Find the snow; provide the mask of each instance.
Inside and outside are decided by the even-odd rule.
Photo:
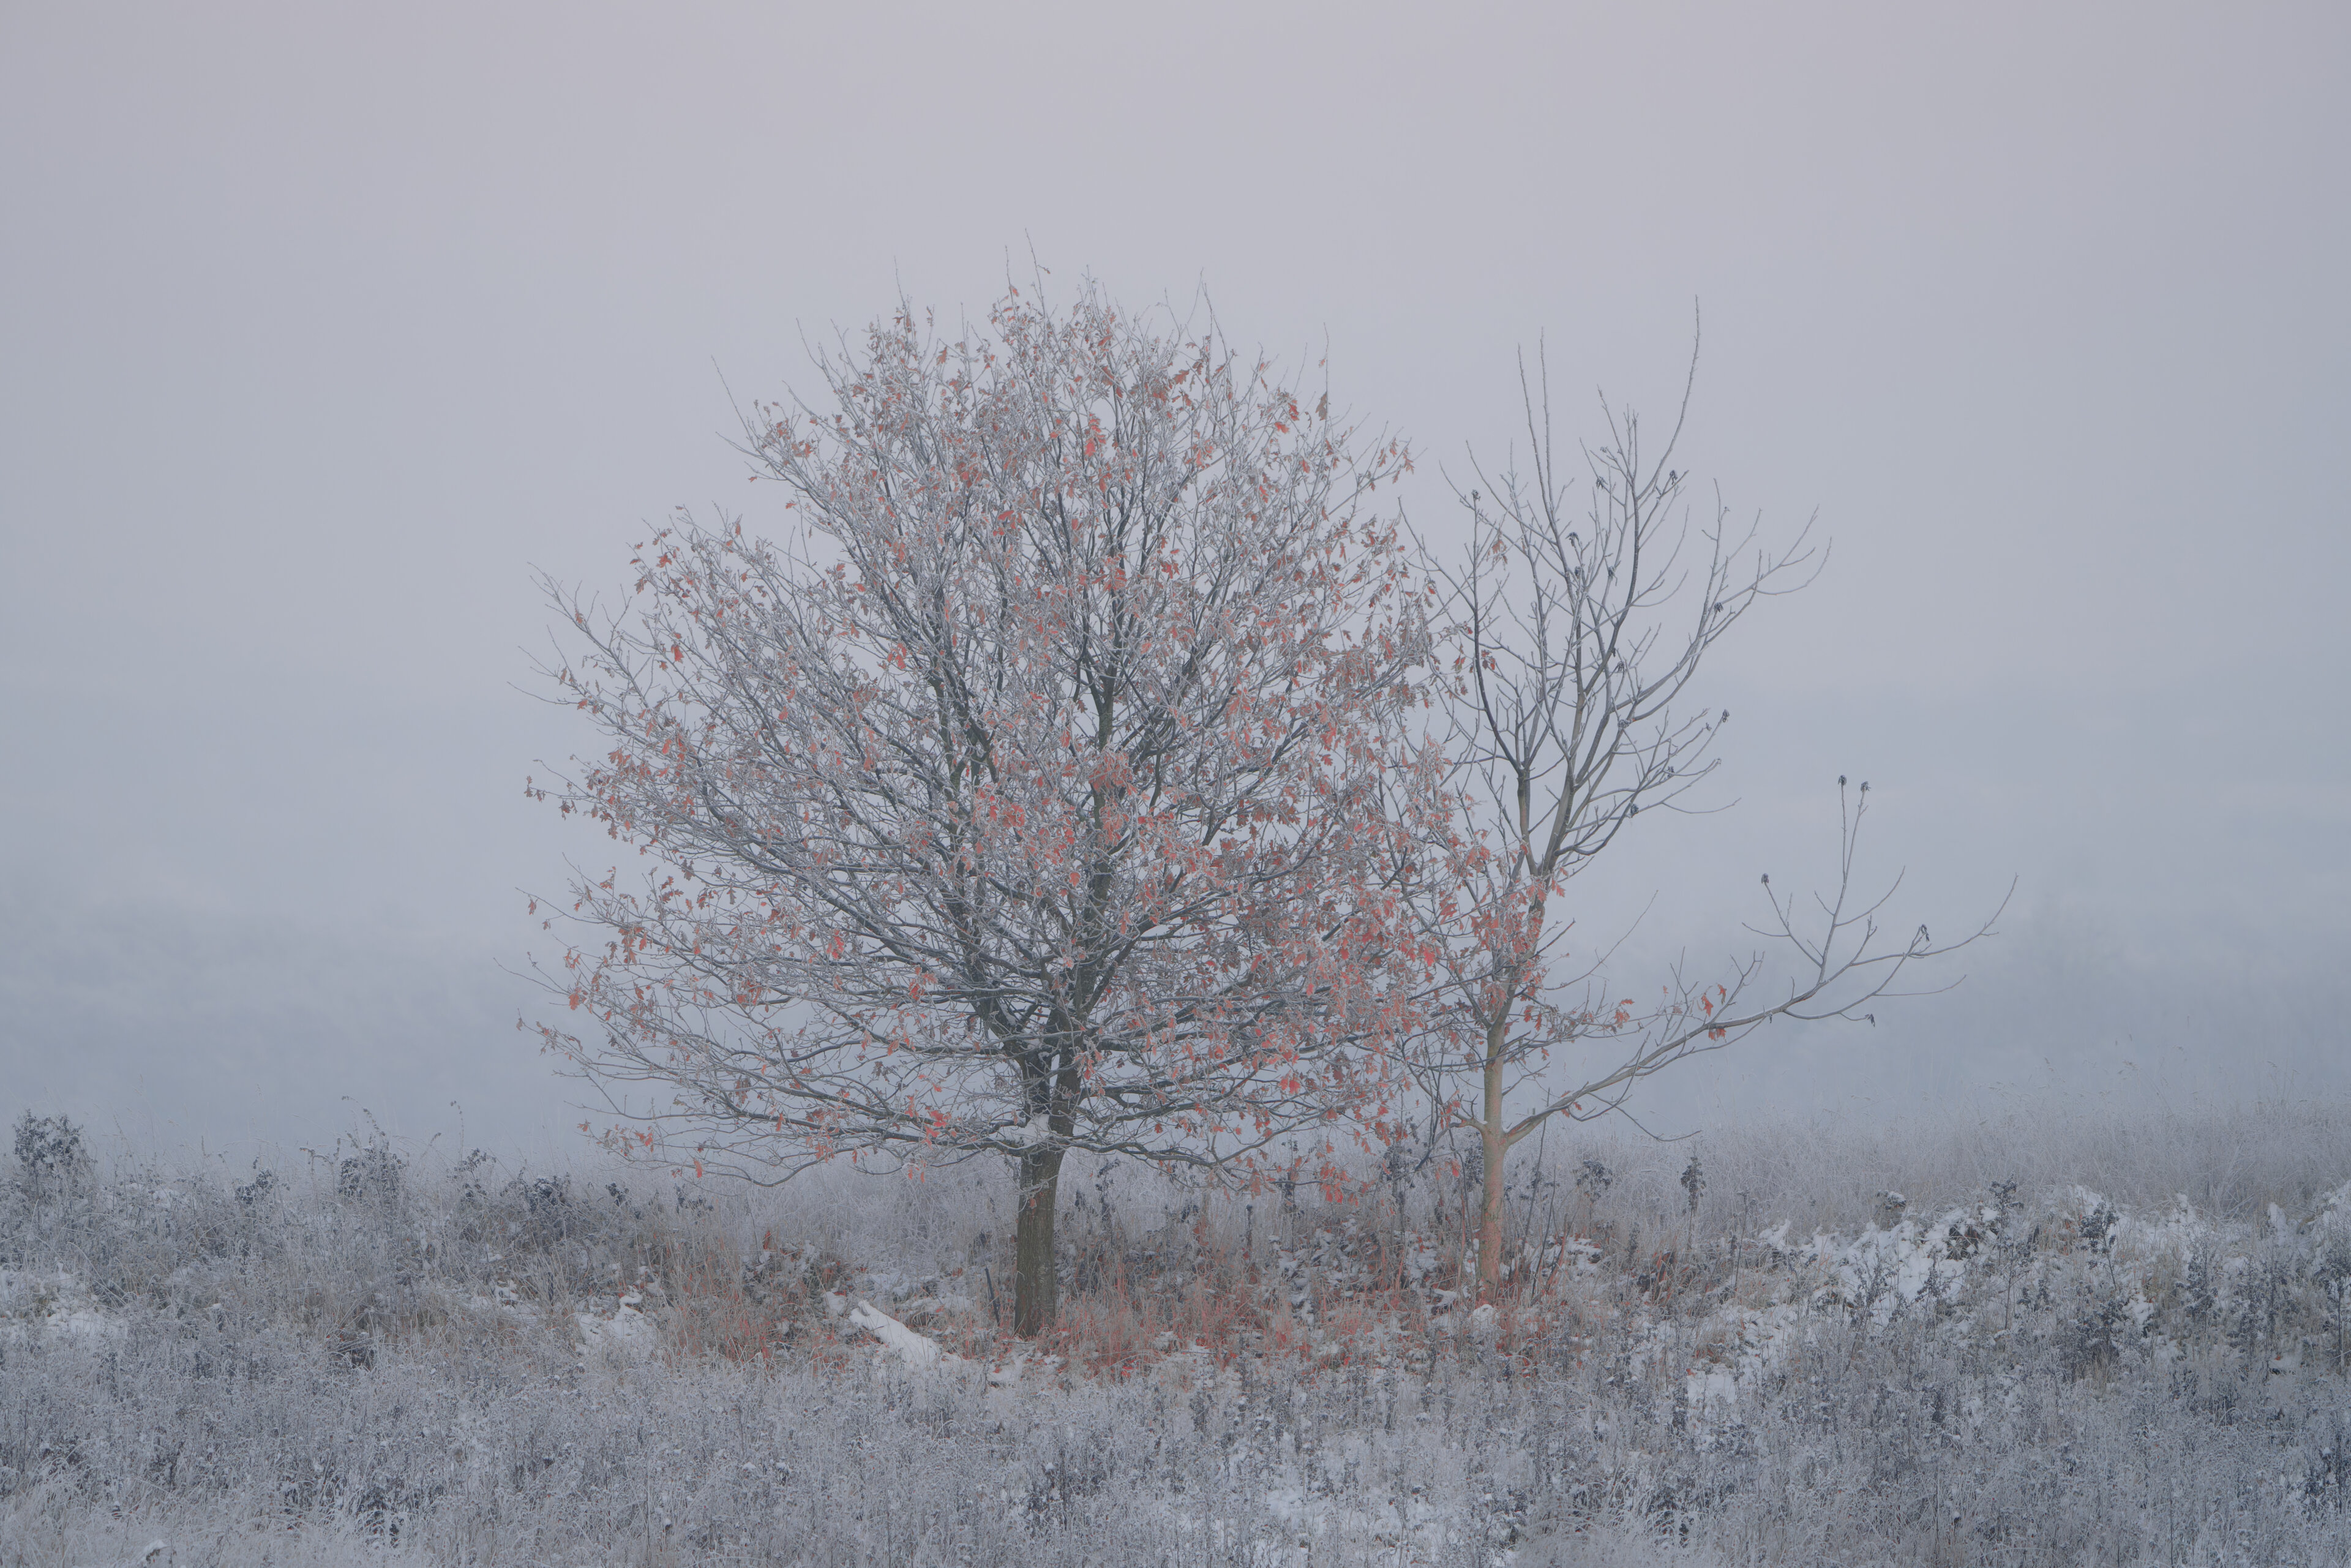
[[[917,1367],[937,1367],[962,1364],[961,1358],[950,1355],[935,1342],[862,1301],[852,1307],[846,1314],[849,1322],[879,1340],[885,1350],[908,1365]]]
[[[660,1336],[656,1323],[643,1312],[643,1298],[640,1292],[631,1291],[619,1298],[609,1314],[580,1311],[573,1315],[580,1338],[581,1357],[611,1364],[631,1363],[650,1357],[658,1348]]]
[[[0,1347],[31,1344],[50,1337],[86,1348],[99,1348],[120,1342],[128,1333],[128,1324],[121,1314],[107,1311],[95,1302],[78,1276],[66,1270],[18,1271],[0,1270]]]

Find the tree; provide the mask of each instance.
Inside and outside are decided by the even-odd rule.
[[[1870,786],[1842,797],[1839,876],[1814,925],[1763,882],[1771,916],[1756,928],[1795,961],[1784,992],[1764,995],[1760,951],[1705,978],[1672,969],[1653,1003],[1609,996],[1598,963],[1562,976],[1566,925],[1553,917],[1570,883],[1640,816],[1672,808],[1719,764],[1713,746],[1729,713],[1689,707],[1684,699],[1705,655],[1760,600],[1804,586],[1814,561],[1802,535],[1780,553],[1758,549],[1754,527],[1733,538],[1721,505],[1694,540],[1683,500],[1687,477],[1671,465],[1691,389],[1661,450],[1645,453],[1638,416],[1603,404],[1609,441],[1583,453],[1590,487],[1579,517],[1554,449],[1548,383],[1540,362],[1533,384],[1521,371],[1530,472],[1477,473],[1478,486],[1459,497],[1468,518],[1468,551],[1458,569],[1438,569],[1454,674],[1443,704],[1448,801],[1440,831],[1424,842],[1416,878],[1430,976],[1421,1028],[1403,1055],[1441,1122],[1476,1134],[1483,1164],[1478,1281],[1490,1294],[1503,1270],[1504,1168],[1509,1150],[1557,1118],[1584,1121],[1618,1111],[1640,1079],[1738,1040],[1775,1019],[1867,1018],[1908,967],[1952,952],[1990,929],[1937,946],[1924,925],[1889,945],[1879,918],[1895,889],[1865,904],[1854,898],[1855,851]],[[1567,1088],[1547,1075],[1564,1064]]]
[[[547,672],[610,748],[549,793],[656,862],[641,881],[580,876],[572,912],[605,934],[601,950],[571,949],[553,983],[593,1024],[544,1034],[607,1089],[652,1084],[673,1097],[645,1115],[691,1138],[695,1164],[786,1174],[837,1155],[890,1166],[1004,1155],[1017,1168],[1016,1329],[1030,1335],[1055,1316],[1053,1227],[1058,1176],[1071,1151],[1130,1156],[1228,1179],[1248,1174],[1274,1137],[1327,1126],[1378,1087],[1367,1046],[1394,1026],[1392,826],[1373,810],[1426,646],[1395,518],[1374,515],[1371,492],[1407,463],[1400,444],[1365,440],[1217,339],[1148,331],[1091,291],[1060,313],[1009,296],[979,329],[946,341],[905,308],[849,352],[820,359],[829,407],[757,408],[745,431],[758,476],[781,483],[805,530],[789,548],[681,514],[638,551],[635,602],[617,617],[549,582],[581,653]]]

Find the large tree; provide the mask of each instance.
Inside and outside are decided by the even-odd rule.
[[[1404,1059],[1443,1124],[1475,1134],[1482,1164],[1479,1287],[1490,1293],[1502,1277],[1505,1166],[1510,1150],[1555,1120],[1584,1121],[1618,1112],[1641,1079],[1737,1041],[1775,1019],[1867,1019],[1917,965],[1952,952],[1989,928],[1938,945],[1922,924],[1903,934],[1886,925],[1886,896],[1856,897],[1854,858],[1869,784],[1843,795],[1835,891],[1803,902],[1776,894],[1764,874],[1765,919],[1750,928],[1788,961],[1775,972],[1759,947],[1701,972],[1679,967],[1635,984],[1610,971],[1607,951],[1569,954],[1567,910],[1573,881],[1636,823],[1667,816],[1717,765],[1715,744],[1730,714],[1692,701],[1692,685],[1707,655],[1761,600],[1803,586],[1814,566],[1802,534],[1777,551],[1760,546],[1754,528],[1734,528],[1719,501],[1693,526],[1676,453],[1689,389],[1665,439],[1646,447],[1638,416],[1603,405],[1606,439],[1562,459],[1554,443],[1548,386],[1522,376],[1527,447],[1498,474],[1471,464],[1475,484],[1459,492],[1469,537],[1458,564],[1433,567],[1444,588],[1440,626],[1451,670],[1439,706],[1449,798],[1445,812],[1408,819],[1442,827],[1424,838],[1413,870],[1428,982]]]
[[[753,413],[745,447],[801,525],[784,544],[681,514],[638,551],[634,598],[617,614],[549,582],[569,630],[552,677],[602,735],[602,754],[534,792],[590,815],[653,861],[641,875],[580,875],[571,911],[603,935],[568,952],[556,983],[590,1026],[547,1026],[547,1040],[706,1165],[782,1173],[839,1155],[886,1164],[1007,1155],[1018,1180],[1015,1327],[1033,1334],[1054,1317],[1053,1210],[1063,1158],[1088,1150],[1232,1176],[1276,1138],[1360,1107],[1394,1015],[1395,826],[1375,810],[1426,644],[1394,518],[1378,516],[1369,493],[1405,464],[1400,445],[1359,435],[1221,338],[1139,324],[1089,290],[1063,310],[1009,296],[981,327],[946,338],[907,308],[819,363],[825,396]]]

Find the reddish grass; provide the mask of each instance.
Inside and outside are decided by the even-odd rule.
[[[925,1312],[922,1299],[879,1308],[908,1319],[956,1355],[999,1365],[1019,1354],[1060,1356],[1069,1375],[1123,1380],[1148,1372],[1170,1356],[1206,1357],[1210,1365],[1282,1359],[1308,1368],[1412,1361],[1449,1354],[1450,1337],[1432,1331],[1437,1310],[1467,1310],[1465,1249],[1449,1225],[1437,1235],[1409,1235],[1357,1207],[1307,1215],[1290,1210],[1238,1236],[1201,1220],[1153,1234],[1137,1246],[1105,1229],[1082,1229],[1071,1249],[1057,1323],[1025,1347],[1009,1333],[1009,1289],[993,1284],[994,1268],[950,1269],[941,1276],[978,1305],[971,1313]],[[783,1356],[827,1364],[858,1338],[824,1311],[824,1291],[852,1289],[859,1270],[847,1260],[766,1245],[747,1257],[716,1235],[680,1235],[658,1249],[651,1265],[666,1299],[668,1336],[680,1354],[751,1363]],[[1564,1229],[1525,1251],[1507,1278],[1494,1351],[1528,1356],[1591,1326],[1598,1281],[1542,1262],[1544,1244],[1566,1249],[1583,1239]],[[1663,1250],[1602,1270],[1621,1299],[1661,1305],[1719,1288],[1712,1270]],[[1437,1261],[1418,1279],[1406,1279],[1405,1260],[1432,1254]],[[1284,1254],[1301,1260],[1290,1276],[1275,1265]],[[1612,1249],[1616,1238],[1602,1232],[1591,1242]]]

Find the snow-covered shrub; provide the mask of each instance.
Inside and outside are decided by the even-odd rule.
[[[948,1170],[921,1183],[830,1174],[768,1194],[636,1169],[511,1170],[482,1153],[450,1162],[381,1140],[238,1170],[81,1169],[72,1203],[14,1192],[0,1228],[0,1563],[54,1561],[262,1561],[947,1563],[2340,1563],[2349,1552],[2351,1153],[2325,1106],[2269,1119],[2280,1148],[2248,1152],[2189,1119],[2161,1133],[2230,1166],[2199,1173],[2158,1138],[2041,1124],[1921,1131],[1898,1140],[1750,1128],[1686,1149],[1603,1140],[1512,1171],[1507,1289],[1489,1303],[1467,1295],[1459,1179],[1440,1149],[1383,1164],[1343,1203],[1302,1186],[1209,1198],[1125,1165],[1074,1173],[1063,1224],[1064,1322],[1042,1343],[1009,1339],[1000,1185]]]

